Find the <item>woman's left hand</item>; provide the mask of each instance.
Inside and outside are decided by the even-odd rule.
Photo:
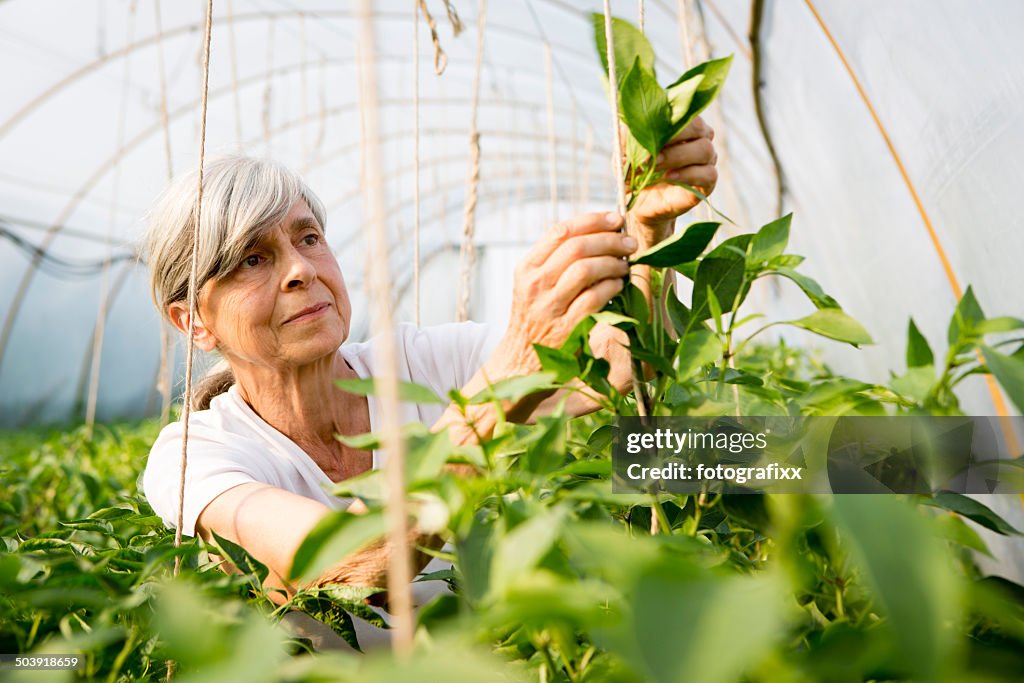
[[[714,190],[717,180],[717,154],[713,146],[714,130],[698,116],[672,140],[662,151],[657,162],[657,169],[666,172],[665,180],[687,184],[697,189],[707,197]],[[670,233],[674,219],[700,203],[700,198],[685,188],[668,182],[660,182],[645,189],[638,196],[630,212],[637,228],[651,232],[656,239],[662,239]]]

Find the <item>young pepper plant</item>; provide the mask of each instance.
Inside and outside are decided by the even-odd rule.
[[[716,98],[729,70],[732,56],[705,62],[687,71],[665,88],[659,84],[656,76],[654,51],[644,34],[624,19],[613,18],[612,23],[617,81],[615,85],[619,98],[621,119],[627,130],[624,149],[628,190],[627,209],[631,208],[642,189],[664,181],[664,173],[656,169],[657,154]],[[606,75],[609,67],[604,17],[596,12],[593,16],[595,43]]]

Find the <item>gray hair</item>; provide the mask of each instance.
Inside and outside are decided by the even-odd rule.
[[[225,276],[237,268],[253,246],[286,216],[291,206],[300,199],[304,200],[323,230],[327,230],[324,205],[298,175],[277,162],[235,155],[223,155],[207,161],[204,167],[202,212],[199,222],[199,241],[196,289],[200,289],[208,282]],[[173,302],[187,302],[198,187],[198,168],[177,177],[162,194],[149,214],[149,227],[140,250],[151,271],[151,295],[162,316],[169,319],[168,308]],[[226,390],[233,381],[229,371],[220,364],[195,389],[192,401],[197,409],[207,408],[213,396]]]
[[[248,252],[265,234],[285,217],[293,203],[301,198],[306,202],[322,229],[326,230],[325,210],[320,200],[294,172],[273,161],[232,155],[217,157],[207,162],[204,169],[202,215],[199,222],[199,237],[197,291],[210,280],[225,276],[237,268]],[[197,197],[198,169],[178,176],[162,194],[149,214],[149,225],[142,251],[151,272],[151,294],[162,315],[166,317],[170,303],[187,301]]]

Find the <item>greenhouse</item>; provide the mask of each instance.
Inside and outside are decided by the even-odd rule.
[[[967,4],[950,0],[352,0],[5,0],[0,10],[0,322],[0,680],[125,681],[1014,681],[1024,668],[1024,250],[1014,178],[1024,177],[1024,72],[1015,67],[1024,6],[1011,0]]]

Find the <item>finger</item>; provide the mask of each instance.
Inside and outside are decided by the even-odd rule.
[[[557,310],[566,310],[574,300],[584,291],[602,280],[607,279],[621,278],[628,274],[629,270],[628,262],[619,258],[607,256],[582,259],[574,262],[561,274],[552,291],[552,300]]]
[[[678,169],[688,166],[713,165],[717,162],[717,153],[712,142],[709,138],[699,138],[689,141],[669,146],[663,149],[658,158],[657,169],[664,171]]]
[[[572,238],[562,243],[546,261],[544,267],[551,275],[551,283],[557,282],[560,278],[575,262],[590,258],[608,256],[616,258],[626,257],[635,252],[638,246],[636,239],[628,235],[617,232],[607,232],[580,236]]]
[[[561,244],[572,237],[600,232],[611,232],[619,230],[623,224],[623,219],[620,214],[613,212],[600,213],[595,212],[579,215],[558,223],[548,230],[538,243],[529,251],[524,260],[525,264],[536,267],[544,263]]]
[[[714,135],[713,129],[698,115],[672,139],[669,144],[687,141],[705,137],[711,139]]]
[[[623,278],[611,278],[600,281],[583,291],[571,302],[565,316],[574,325],[588,315],[595,313],[603,309],[615,295],[622,291],[625,284]]]
[[[713,165],[689,166],[674,170],[666,174],[665,179],[670,180],[676,183],[682,183],[696,188],[706,195],[710,194],[717,184],[718,174],[717,168]]]

